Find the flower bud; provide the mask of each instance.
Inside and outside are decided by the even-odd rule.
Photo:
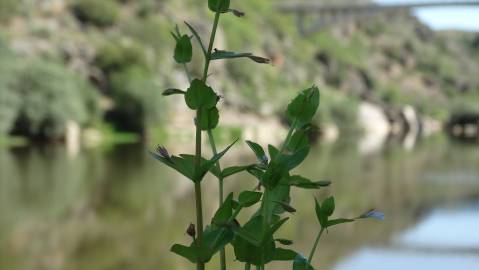
[[[191,223],[187,229],[187,231],[186,231],[188,235],[194,238],[196,237],[196,234],[195,225]]]

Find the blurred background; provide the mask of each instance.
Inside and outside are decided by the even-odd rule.
[[[386,213],[387,219],[381,223],[370,221],[345,225],[330,231],[322,241],[314,264],[320,269],[342,270],[449,269],[468,270],[479,269],[479,89],[479,1],[358,1],[318,0],[309,2],[335,8],[307,8],[301,12],[301,2],[264,0],[232,0],[232,7],[246,12],[246,18],[222,15],[216,48],[255,53],[272,59],[272,65],[258,65],[246,60],[212,62],[210,84],[222,95],[220,127],[214,132],[222,146],[237,138],[278,145],[288,129],[282,111],[296,92],[315,83],[321,88],[321,104],[315,123],[317,131],[315,148],[299,172],[311,178],[333,180],[333,187],[313,193],[293,193],[293,204],[300,212],[280,232],[286,238],[296,239],[293,248],[307,254],[318,229],[314,213],[313,196],[321,198],[335,194],[339,216],[354,216],[373,207]],[[190,182],[151,159],[146,152],[158,144],[166,145],[171,153],[193,153],[193,116],[180,97],[163,98],[160,93],[167,88],[187,89],[188,81],[182,70],[173,60],[174,41],[170,33],[177,22],[184,33],[188,31],[181,22],[191,22],[206,41],[213,16],[207,9],[205,0],[0,0],[0,270],[40,270],[193,269],[189,263],[168,251],[173,243],[189,241],[185,229],[194,219],[194,193]],[[205,215],[209,219],[217,207],[217,182],[209,178],[204,181]],[[239,143],[225,158],[224,164],[245,163],[255,158],[243,143]],[[226,181],[226,191],[255,187],[256,183],[246,174]],[[198,46],[190,68],[194,75],[201,74],[202,64]],[[274,269],[291,269],[289,264],[276,264]],[[421,7],[403,5],[408,4],[429,3]],[[207,269],[219,269],[214,262]],[[239,263],[230,269],[242,269]]]

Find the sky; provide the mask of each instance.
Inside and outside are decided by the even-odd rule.
[[[479,32],[479,5],[476,7],[444,7],[422,8],[414,10],[414,14],[422,21],[434,29],[439,30],[451,30],[449,29],[468,31]],[[423,2],[436,2],[442,0],[375,0],[379,3],[389,4],[400,3]]]

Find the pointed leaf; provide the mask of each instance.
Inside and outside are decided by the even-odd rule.
[[[296,256],[298,255],[295,251],[287,249],[280,248],[276,248],[274,253],[274,257],[273,260],[276,261],[291,261],[295,260]]]
[[[219,224],[223,223],[227,223],[232,216],[233,212],[232,209],[233,209],[232,205],[233,193],[230,193],[216,212],[212,220],[213,225],[214,224],[218,223]]]
[[[239,195],[238,199],[239,203],[242,207],[249,207],[257,203],[261,198],[263,193],[259,192],[248,191],[244,191]]]
[[[340,219],[336,219],[330,220],[327,222],[327,227],[329,227],[341,224],[346,223],[354,222],[356,220],[352,219],[338,218]]]
[[[171,88],[164,90],[162,93],[163,96],[177,95],[178,94],[184,95],[186,92],[182,90],[173,88]]]
[[[292,245],[293,243],[293,241],[291,240],[279,238],[274,240],[276,241],[283,245]]]
[[[207,51],[205,46],[202,41],[201,38],[198,33],[194,28],[194,27],[189,24],[190,23],[184,22],[190,30],[194,36],[197,40],[200,45],[204,55],[206,56],[207,55]]]
[[[234,142],[229,145],[226,149],[219,153],[218,153],[211,158],[211,159],[204,163],[201,167],[202,168],[200,173],[201,179],[216,163],[216,162],[220,160],[229,150],[238,140],[235,140]]]
[[[174,244],[176,245],[173,245],[170,251],[176,254],[189,260],[190,262],[195,263],[197,262],[199,257],[200,257],[200,252],[197,247],[194,246],[190,247],[178,244]]]
[[[234,13],[232,14],[238,17],[244,17],[245,15],[245,13],[239,10],[235,9],[229,9],[229,12]]]
[[[247,140],[246,142],[251,149],[252,149],[256,156],[259,161],[264,164],[268,162],[268,158],[267,158],[265,153],[262,147],[258,144],[254,142],[250,141]]]
[[[268,150],[270,157],[271,160],[274,160],[278,154],[279,152],[279,151],[276,147],[272,145],[268,145]]]
[[[295,175],[290,177],[289,176],[287,184],[291,186],[293,186],[306,189],[319,189],[322,187],[326,187],[330,185],[332,183],[329,181],[316,181],[314,182],[308,179],[298,175]]]
[[[286,146],[286,149],[291,152],[295,152],[305,147],[309,146],[310,142],[308,137],[305,132],[306,131],[300,130],[296,130],[293,134],[291,138]]]
[[[257,63],[264,64],[268,64],[270,63],[270,59],[258,56],[256,56],[251,53],[239,53],[230,51],[220,50],[216,50],[215,48],[215,50],[212,54],[210,59],[213,60],[227,59],[244,58],[248,58],[253,61]]]
[[[297,126],[294,127],[300,127],[306,124],[310,123],[318,108],[319,104],[320,97],[318,88],[315,86],[304,90],[299,93],[299,94],[288,106],[286,114],[289,120]]]
[[[234,166],[223,169],[222,173],[221,174],[223,178],[225,178],[241,172],[244,171],[248,170],[250,168],[254,167],[254,163],[253,165],[238,166]]]

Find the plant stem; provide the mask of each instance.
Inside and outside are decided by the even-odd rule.
[[[198,246],[202,247],[203,241],[203,221],[202,204],[201,183],[197,182],[195,185],[196,214],[197,216],[197,229],[198,233],[197,240]],[[211,54],[212,49],[215,38],[220,16],[220,12],[217,12],[215,16],[215,20],[214,22],[209,45],[207,57],[205,60],[205,64],[203,76],[202,81],[206,82],[210,62]],[[196,127],[196,141],[195,164],[195,172],[199,172],[201,165],[201,152],[202,134],[199,125],[195,123]],[[197,270],[205,270],[205,263],[198,260],[197,265]],[[201,109],[196,110],[196,122],[201,118]]]
[[[324,228],[321,228],[321,229],[316,238],[315,242],[308,259],[308,263],[311,263],[312,260],[314,255],[320,239],[324,230]]]
[[[211,59],[211,53],[212,51],[215,38],[217,29],[218,26],[221,13],[220,12],[216,12],[214,22],[212,31],[209,44],[207,53],[207,57],[205,60],[205,65],[203,75],[203,82],[207,82],[206,81],[208,74],[209,67]]]
[[[249,263],[245,263],[245,270],[250,270],[251,268],[251,264]]]
[[[217,151],[215,142],[213,134],[211,129],[207,130],[208,137],[213,155],[217,155]],[[223,184],[223,178],[221,175],[218,177],[219,187],[219,205],[220,207],[223,203],[224,199]],[[220,249],[220,269],[222,270],[226,270],[226,257],[225,248]],[[216,165],[221,173],[221,166],[219,161],[217,161]]]

